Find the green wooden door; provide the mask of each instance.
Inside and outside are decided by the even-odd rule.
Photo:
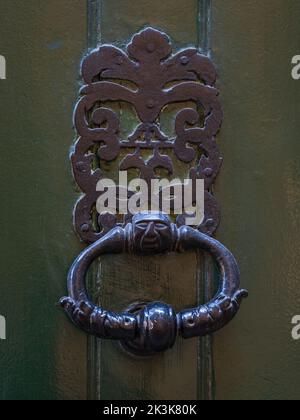
[[[0,399],[50,399],[54,400],[95,399],[203,400],[216,399],[300,399],[300,354],[298,342],[292,338],[292,318],[300,312],[299,261],[300,192],[299,141],[300,82],[291,77],[291,59],[299,53],[299,37],[300,3],[296,0],[165,0],[3,0],[1,5],[0,54],[6,64],[6,79],[0,80],[1,214],[2,225],[0,275],[0,326],[5,324],[7,334],[0,341]],[[211,337],[177,342],[173,350],[149,359],[135,359],[124,353],[117,343],[101,341],[88,337],[69,322],[56,304],[65,293],[67,272],[73,260],[83,248],[73,231],[72,222],[73,207],[80,194],[73,181],[68,154],[75,138],[71,120],[80,82],[79,65],[84,53],[102,43],[112,43],[123,48],[134,33],[149,25],[169,33],[176,50],[192,45],[210,55],[217,66],[225,121],[218,140],[224,159],[224,165],[215,187],[214,192],[222,206],[222,221],[216,237],[232,250],[240,264],[242,285],[250,291],[250,297],[230,326]],[[166,301],[177,308],[194,306],[210,297],[216,281],[212,262],[206,254],[190,254],[155,257],[108,256],[96,264],[90,272],[90,288],[95,300],[112,309],[122,310],[130,303],[139,299]],[[129,109],[122,105],[123,123],[129,127],[132,123]],[[167,125],[177,109],[172,109],[165,116]]]

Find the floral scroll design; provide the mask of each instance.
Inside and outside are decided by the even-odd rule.
[[[190,179],[205,179],[205,220],[199,228],[203,233],[212,234],[219,224],[220,214],[218,203],[211,193],[211,187],[221,167],[222,160],[215,138],[222,124],[223,114],[218,98],[219,92],[215,87],[216,71],[210,59],[199,53],[197,49],[191,48],[172,54],[172,46],[167,35],[155,29],[148,28],[134,36],[127,48],[127,53],[116,47],[109,45],[104,45],[91,52],[82,62],[82,74],[85,85],[80,89],[81,97],[75,108],[74,121],[79,137],[72,155],[72,163],[75,180],[84,194],[77,203],[75,209],[75,227],[82,240],[89,243],[94,242],[117,225],[115,216],[99,216],[100,233],[93,228],[92,212],[100,193],[96,191],[97,182],[103,177],[101,169],[92,170],[92,162],[95,157],[106,162],[110,162],[118,158],[122,149],[133,149],[119,163],[120,170],[138,169],[141,177],[148,182],[157,177],[156,169],[165,168],[171,176],[174,169],[173,160],[165,151],[173,149],[175,157],[186,164],[191,164],[198,155],[197,150],[203,152],[196,165],[190,168]],[[104,105],[107,101],[120,103],[125,102],[133,106],[140,121],[134,132],[126,139],[121,138],[119,117],[115,112]],[[161,112],[168,104],[193,102],[196,108],[182,108],[175,117],[174,138],[168,138],[161,129],[159,119]],[[142,154],[143,150],[152,151],[152,156],[146,160]],[[178,225],[184,224],[184,216],[178,216]],[[200,111],[203,116],[203,124],[199,127]]]

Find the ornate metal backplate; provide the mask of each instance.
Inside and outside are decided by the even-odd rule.
[[[120,340],[126,350],[134,354],[147,355],[167,350],[174,345],[177,335],[188,338],[210,334],[224,327],[235,317],[242,301],[249,294],[240,287],[239,270],[235,258],[226,247],[211,237],[219,222],[219,207],[211,192],[212,185],[219,171],[222,162],[215,138],[222,123],[222,112],[218,99],[218,92],[214,86],[216,79],[216,72],[210,60],[195,49],[187,49],[173,55],[169,38],[159,31],[149,28],[134,36],[127,48],[127,53],[113,46],[102,46],[84,59],[82,65],[83,78],[86,84],[81,90],[81,97],[75,109],[75,123],[79,136],[72,159],[76,181],[84,193],[75,207],[75,227],[82,239],[90,244],[75,260],[68,274],[68,286],[69,296],[61,299],[61,305],[74,323],[84,331],[100,338]],[[93,261],[106,253],[127,253],[153,255],[171,252],[184,252],[190,250],[204,250],[212,256],[220,270],[221,280],[219,291],[213,300],[197,307],[176,312],[173,307],[163,302],[144,303],[128,308],[125,312],[115,313],[95,305],[89,298],[86,286],[86,274]],[[138,170],[140,178],[151,184],[151,180],[160,177],[161,168],[173,177],[175,170],[175,159],[186,165],[187,175],[195,184],[199,178],[205,181],[205,215],[203,223],[196,229],[187,226],[185,215],[178,216],[175,223],[159,209],[156,213],[148,211],[126,216],[120,222],[114,214],[96,214],[95,209],[99,194],[97,184],[104,176],[103,165],[117,160],[120,171]],[[126,103],[134,107],[139,122],[131,135],[123,137],[119,115],[107,103]],[[160,117],[163,111],[170,104],[176,104],[177,114],[174,120],[173,136],[167,136],[163,130]],[[95,168],[93,163],[97,157],[101,167]]]
[[[211,235],[219,225],[220,213],[218,204],[211,192],[211,187],[221,167],[222,160],[215,138],[221,126],[223,114],[218,99],[218,91],[215,87],[216,71],[210,59],[192,48],[173,54],[170,40],[167,35],[155,29],[147,28],[133,37],[125,52],[113,46],[104,45],[90,53],[82,62],[82,74],[85,85],[80,90],[81,98],[76,106],[74,118],[75,126],[79,136],[72,158],[73,171],[77,183],[84,194],[76,204],[74,215],[75,228],[83,241],[92,244],[117,225],[124,224],[130,221],[130,215],[120,223],[114,215],[103,215],[95,214],[95,205],[100,193],[96,191],[97,184],[102,177],[101,163],[111,162],[119,159],[119,169],[125,171],[131,169],[138,170],[141,178],[149,182],[159,176],[159,169],[163,168],[170,176],[174,175],[174,158],[184,162],[187,167],[187,176],[194,181],[204,178],[205,186],[205,217],[203,223],[198,228],[201,232]],[[107,102],[128,103],[132,105],[140,122],[132,134],[125,138],[121,136],[120,119],[115,111],[107,107]],[[182,104],[183,108],[178,111],[174,123],[174,135],[170,137],[163,132],[160,122],[160,113],[170,104]],[[177,226],[185,225],[184,215],[177,218]],[[96,157],[100,162],[100,168],[94,169],[92,164]],[[144,158],[143,150],[151,153],[149,158]],[[195,105],[187,107],[186,102]]]

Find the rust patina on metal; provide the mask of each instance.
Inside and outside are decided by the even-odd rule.
[[[101,168],[92,171],[92,163],[96,158],[107,163],[116,160],[123,149],[133,150],[119,161],[120,170],[138,169],[141,177],[149,183],[158,176],[158,169],[163,168],[172,176],[174,167],[172,159],[165,151],[173,151],[174,157],[187,164],[187,176],[192,180],[203,179],[205,183],[205,217],[198,230],[209,235],[214,233],[220,222],[220,211],[218,203],[211,193],[211,187],[221,167],[222,159],[215,138],[222,124],[223,114],[218,98],[219,92],[214,86],[216,81],[216,71],[213,64],[209,58],[199,53],[197,49],[191,48],[172,54],[172,46],[167,35],[152,28],[147,28],[133,37],[125,52],[116,47],[104,45],[90,53],[82,62],[82,74],[85,84],[80,91],[81,97],[75,109],[74,119],[79,138],[72,156],[72,162],[75,179],[84,194],[76,205],[74,215],[75,229],[84,242],[91,243],[96,241],[117,225],[117,219],[111,215],[97,215],[97,229],[94,222],[93,212],[100,193],[95,186],[103,176]],[[120,121],[116,112],[104,106],[108,102],[124,102],[133,105],[140,122],[131,135],[125,139],[120,137]],[[186,103],[187,101],[195,103],[195,108],[183,108],[176,115],[174,127],[174,138],[168,138],[162,131],[159,120],[161,111],[168,105],[174,103]],[[152,156],[148,159],[143,158],[143,150],[152,151]],[[178,226],[185,224],[185,215],[178,217]],[[188,167],[199,156],[196,166]]]
[[[222,328],[232,320],[238,311],[243,298],[247,297],[247,291],[240,289],[239,269],[234,256],[219,242],[211,237],[219,222],[219,206],[210,191],[212,184],[218,173],[222,162],[215,138],[220,128],[223,115],[218,99],[218,92],[215,88],[216,72],[212,62],[195,49],[188,49],[173,55],[169,38],[162,32],[149,28],[134,36],[127,48],[127,54],[114,46],[103,46],[92,52],[82,63],[82,74],[87,85],[81,89],[82,97],[75,109],[75,125],[80,136],[72,157],[75,179],[85,194],[75,207],[75,226],[82,239],[90,244],[77,258],[68,275],[69,296],[61,299],[61,305],[74,323],[86,332],[100,338],[120,340],[125,348],[133,354],[146,355],[167,350],[173,346],[178,335],[188,338],[210,334]],[[139,303],[123,313],[114,313],[94,305],[88,295],[86,287],[86,275],[93,261],[103,254],[124,252],[151,255],[172,252],[183,252],[189,250],[204,250],[212,256],[219,267],[222,279],[219,291],[212,301],[204,305],[177,313],[170,305],[162,302]],[[169,216],[161,213],[140,213],[119,224],[113,215],[99,216],[100,232],[96,231],[92,222],[92,211],[98,198],[96,185],[102,176],[101,169],[93,171],[91,163],[96,153],[100,159],[108,162],[117,159],[122,148],[133,149],[133,153],[125,156],[119,163],[120,170],[138,169],[141,177],[149,183],[158,176],[156,169],[162,167],[173,174],[173,161],[163,150],[173,150],[176,157],[187,164],[193,162],[197,154],[194,145],[203,151],[196,167],[190,168],[190,177],[194,180],[200,178],[205,180],[206,198],[204,223],[197,229],[185,226],[184,216],[177,219],[177,223],[172,223]],[[106,101],[127,102],[133,105],[141,122],[128,139],[120,139],[120,122],[116,112],[101,105]],[[175,137],[170,139],[162,132],[159,122],[159,114],[168,103],[194,102],[198,111],[193,108],[185,108],[178,112],[175,122]],[[152,157],[144,161],[141,151],[145,149],[152,151]],[[132,82],[134,89],[120,84],[119,80]]]
[[[141,213],[133,217],[132,223],[127,224],[126,228],[116,227],[95,243],[89,246],[75,261],[69,273],[68,281],[69,297],[61,299],[61,304],[73,322],[87,333],[106,339],[115,339],[125,341],[126,348],[137,354],[146,354],[163,351],[173,346],[178,334],[185,338],[208,335],[222,328],[231,321],[238,311],[242,299],[247,297],[247,291],[239,289],[239,270],[234,257],[221,243],[195,229],[186,226],[179,228],[170,221],[169,217],[160,213],[155,214]],[[216,297],[210,302],[195,308],[184,310],[177,314],[173,308],[167,304],[160,302],[153,302],[144,305],[136,315],[134,308],[132,312],[118,313],[107,311],[93,304],[87,294],[85,278],[88,270],[94,260],[104,254],[128,252],[139,254],[158,254],[168,252],[181,252],[198,249],[205,250],[213,256],[219,267],[222,274],[222,280],[220,290]]]

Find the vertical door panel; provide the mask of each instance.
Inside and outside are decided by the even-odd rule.
[[[218,399],[300,399],[300,357],[299,346],[291,337],[291,318],[299,312],[300,304],[299,272],[300,226],[299,214],[300,196],[299,136],[300,128],[300,84],[291,78],[291,61],[293,56],[299,53],[299,38],[300,2],[293,0],[229,0],[223,1],[215,0],[213,4],[213,53],[219,69],[222,100],[225,112],[224,124],[220,137],[220,145],[225,158],[222,173],[217,182],[217,194],[223,208],[223,217],[218,237],[234,251],[240,264],[243,285],[249,289],[250,296],[236,321],[225,330],[216,335],[214,342],[214,358]]]
[[[7,60],[7,80],[0,80],[1,174],[0,178],[2,231],[1,236],[0,273],[1,284],[0,313],[7,318],[7,341],[0,341],[0,364],[1,368],[0,399],[85,399],[87,386],[86,375],[87,370],[86,337],[70,325],[55,305],[64,292],[67,268],[81,248],[72,231],[72,208],[76,196],[70,170],[69,149],[74,137],[71,119],[73,105],[76,99],[79,64],[82,55],[86,48],[87,18],[87,2],[80,0],[25,0],[1,1],[0,50]]]
[[[90,398],[95,399],[197,399],[210,392],[206,385],[210,373],[209,354],[210,344],[209,340],[194,340],[184,341],[179,339],[173,350],[151,358],[141,359],[134,358],[124,353],[118,343],[100,341],[92,339],[90,343],[91,360],[90,371]],[[161,300],[169,303],[177,309],[194,306],[203,295],[200,287],[203,283],[206,273],[203,256],[194,254],[142,258],[123,256],[115,256],[102,258],[94,273],[98,280],[94,285],[95,295],[104,307],[116,310],[125,310],[132,302]],[[91,36],[92,42],[112,43],[124,48],[133,34],[147,26],[152,26],[168,33],[176,50],[189,45],[198,46],[200,33],[204,34],[203,47],[207,44],[207,28],[205,24],[208,20],[208,2],[169,0],[162,2],[158,0],[151,1],[143,0],[104,0],[98,2],[98,7],[92,1],[90,12],[100,11],[100,25],[93,24],[96,31],[100,29],[99,37]],[[123,130],[129,134],[138,123],[130,107],[120,104],[119,111]],[[165,115],[165,124],[171,127],[177,107],[173,107]],[[178,176],[187,178],[188,168],[183,165],[178,168]],[[110,174],[117,176],[117,165],[112,165]]]
[[[299,52],[300,3],[296,0],[184,0],[7,0],[1,4],[0,52],[7,60],[7,80],[0,80],[0,99],[1,165],[0,188],[2,195],[0,217],[2,221],[0,265],[1,292],[0,297],[0,315],[6,318],[8,339],[0,341],[0,399],[213,399],[300,399],[300,359],[298,345],[291,337],[291,320],[300,308],[299,267],[299,211],[300,197],[299,140],[300,84],[291,78],[291,58]],[[101,43],[112,43],[124,49],[132,34],[150,25],[171,35],[175,50],[191,45],[211,54],[218,67],[221,100],[225,113],[224,126],[218,139],[225,161],[214,191],[222,207],[222,220],[217,237],[233,251],[240,263],[242,284],[250,290],[250,298],[232,324],[214,336],[212,357],[212,338],[178,341],[174,349],[152,358],[140,359],[126,355],[117,343],[89,338],[70,323],[55,305],[58,299],[65,294],[66,276],[72,261],[82,248],[72,229],[72,209],[79,195],[71,175],[69,151],[75,136],[71,119],[79,88],[79,63],[85,52]],[[201,253],[159,257],[107,256],[96,263],[90,274],[90,289],[95,299],[108,309],[122,310],[136,300],[161,300],[172,304],[177,310],[207,300],[212,293],[214,273],[211,261]],[[118,103],[123,133],[129,133],[138,122],[131,107]],[[172,106],[165,111],[161,123],[166,131],[172,132],[172,123],[178,107]],[[183,178],[187,175],[187,168],[179,163],[176,174]],[[112,177],[117,178],[118,165],[114,163],[108,168]]]

